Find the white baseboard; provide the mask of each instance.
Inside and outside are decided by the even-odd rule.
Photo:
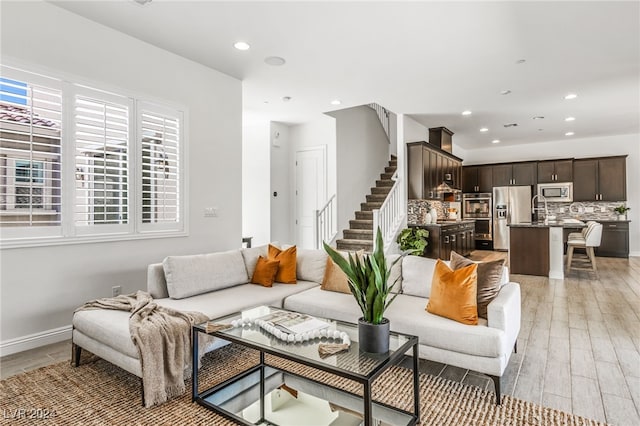
[[[59,328],[47,330],[42,332],[24,336],[0,342],[0,356],[5,356],[31,349],[71,339],[72,335],[72,325],[67,325]]]
[[[640,257],[640,251],[632,251],[634,252],[630,252],[630,256],[633,257]]]

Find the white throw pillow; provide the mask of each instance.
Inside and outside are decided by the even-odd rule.
[[[247,283],[249,279],[243,258],[240,249],[231,251],[209,254],[182,256],[170,256],[164,259],[163,264],[169,297],[173,299],[180,299],[229,287],[240,284]]]
[[[242,248],[241,250],[242,256],[246,267],[248,278],[254,277],[253,276],[258,259],[261,256],[267,259],[268,255],[268,246],[266,245],[259,246],[250,248]]]
[[[403,294],[427,298],[430,296],[431,287],[434,269],[436,264],[436,259],[432,259],[418,256],[405,256],[402,261],[402,284]]]
[[[297,247],[296,270],[297,279],[300,280],[315,282],[321,285],[325,272],[327,255],[324,250],[302,249]]]

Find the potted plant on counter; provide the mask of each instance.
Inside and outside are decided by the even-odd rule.
[[[399,245],[400,250],[410,255],[416,255],[421,256],[423,255],[428,244],[429,230],[418,228],[412,227],[414,228],[407,228],[402,230],[398,236],[396,241]]]
[[[618,215],[618,220],[626,220],[626,213],[631,209],[625,205],[627,204],[622,204],[622,205],[615,207],[614,210]]]
[[[389,297],[397,281],[389,285],[390,271],[394,264],[402,258],[401,256],[389,266],[384,255],[383,242],[381,232],[379,227],[377,231],[375,249],[373,253],[361,256],[349,254],[347,259],[324,242],[325,251],[347,276],[351,292],[355,298],[363,314],[358,323],[359,346],[362,351],[373,353],[385,353],[389,351],[389,343],[390,321],[383,316],[386,309],[393,301],[398,294]]]

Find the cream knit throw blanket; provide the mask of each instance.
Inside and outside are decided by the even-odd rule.
[[[209,320],[207,316],[198,312],[183,312],[160,306],[155,303],[148,292],[139,291],[133,294],[95,300],[86,303],[76,310],[103,309],[130,311],[129,327],[131,337],[138,350],[141,366],[144,391],[145,406],[150,407],[164,402],[185,392],[185,380],[191,376],[191,326]],[[204,348],[210,340],[200,339],[199,355],[204,355]]]

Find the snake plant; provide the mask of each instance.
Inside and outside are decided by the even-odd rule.
[[[388,301],[387,299],[398,280],[389,285],[390,270],[401,257],[397,258],[388,268],[383,249],[383,243],[380,228],[377,229],[375,251],[371,254],[361,256],[349,254],[347,259],[324,242],[325,250],[331,258],[341,269],[347,275],[350,289],[358,304],[363,314],[364,321],[373,324],[380,324],[383,320],[384,311],[393,301],[398,294],[394,294]]]

